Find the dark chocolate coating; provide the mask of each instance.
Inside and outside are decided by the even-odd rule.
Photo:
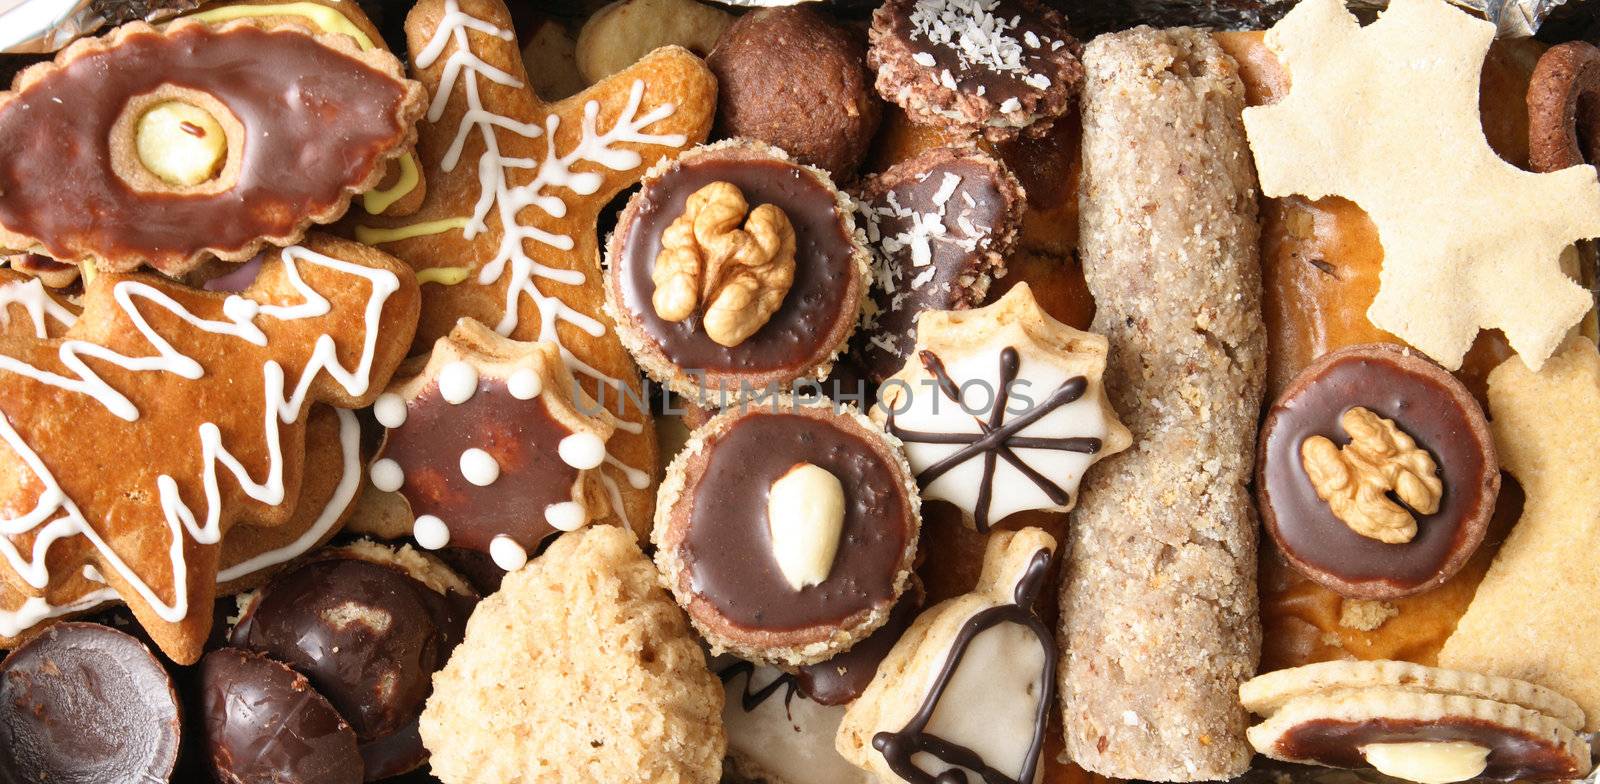
[[[383,456],[396,461],[405,473],[401,489],[414,515],[436,515],[450,528],[450,546],[488,552],[494,537],[505,535],[531,553],[556,531],[545,519],[546,506],[570,500],[579,472],[560,458],[557,446],[572,431],[553,418],[542,395],[521,401],[510,394],[503,380],[483,377],[471,399],[455,405],[442,399],[436,382],[408,403],[405,424],[388,432]],[[469,448],[485,449],[502,469],[499,478],[488,486],[475,486],[461,474],[459,456]]]
[[[690,160],[646,183],[630,205],[631,218],[618,230],[623,232],[620,251],[612,262],[619,265],[620,300],[630,316],[673,364],[685,369],[703,369],[713,373],[755,373],[808,369],[824,362],[836,346],[834,333],[841,318],[855,322],[854,303],[847,303],[844,294],[857,274],[853,243],[833,192],[813,174],[795,164],[772,159],[733,160],[713,155]],[[658,317],[651,299],[655,289],[651,274],[661,247],[661,234],[682,214],[689,195],[717,180],[730,182],[741,190],[750,207],[771,203],[782,209],[795,229],[797,253],[794,281],[781,306],[763,327],[737,346],[725,347],[710,339],[700,327],[698,313],[681,322],[667,322]]]
[[[812,701],[825,705],[844,705],[858,698],[871,682],[881,664],[921,611],[924,599],[920,583],[913,582],[898,601],[884,625],[846,651],[820,663],[800,667],[795,678],[801,692]]]
[[[363,767],[355,733],[334,708],[301,674],[266,656],[234,648],[224,648],[207,654],[199,664],[205,738],[216,780],[230,784],[359,784],[363,779]]]
[[[165,782],[171,776],[179,755],[181,709],[169,675],[149,649],[132,636],[100,624],[71,622],[55,624],[14,650],[0,665],[0,782],[7,784],[105,784],[109,782]]]
[[[1581,771],[1562,745],[1547,738],[1470,717],[1451,717],[1441,720],[1373,719],[1357,722],[1328,719],[1308,721],[1291,728],[1275,743],[1275,750],[1282,756],[1298,760],[1314,761],[1332,767],[1355,768],[1369,767],[1359,749],[1367,745],[1381,743],[1466,741],[1491,750],[1482,779],[1545,781],[1577,779]]]
[[[693,503],[682,551],[693,589],[733,623],[751,630],[790,631],[837,624],[892,600],[908,537],[909,502],[901,473],[860,436],[831,421],[795,414],[751,413],[714,438],[704,472],[690,480],[683,492]],[[771,553],[766,500],[770,485],[800,462],[817,465],[837,477],[846,493],[845,513],[838,550],[827,580],[796,592],[786,580]]]
[[[439,595],[394,566],[352,557],[336,556],[314,560],[275,577],[261,591],[233,632],[233,645],[269,655],[303,672],[350,724],[360,741],[369,780],[406,771],[427,759],[416,730],[417,719],[431,689],[431,678],[461,639],[471,597]]]
[[[1420,357],[1402,355],[1396,348],[1352,347],[1309,367],[1269,411],[1262,429],[1258,490],[1267,528],[1290,561],[1314,578],[1343,593],[1376,591],[1370,598],[1386,598],[1429,588],[1449,577],[1480,544],[1500,488],[1498,465],[1481,411],[1460,383]],[[1444,492],[1435,515],[1416,514],[1419,532],[1409,543],[1389,544],[1357,534],[1319,498],[1304,469],[1300,449],[1306,439],[1319,434],[1342,446],[1350,441],[1338,421],[1346,411],[1360,405],[1393,422],[1435,458]]]
[[[866,65],[865,36],[833,20],[828,13],[810,5],[755,10],[742,16],[723,33],[706,62],[719,81],[715,137],[756,139],[784,150],[800,161],[823,168],[839,181],[851,180],[867,153],[881,119],[882,107]]]
[[[0,225],[38,239],[50,255],[67,260],[90,254],[117,259],[117,269],[132,267],[124,260],[138,258],[159,269],[181,269],[188,255],[201,247],[242,248],[262,237],[285,236],[303,219],[338,204],[380,164],[380,157],[403,142],[407,130],[397,121],[396,110],[408,97],[405,84],[298,31],[269,31],[247,26],[219,32],[197,24],[166,35],[153,32],[128,36],[115,48],[82,57],[30,87],[22,97],[0,107]],[[127,100],[168,83],[217,97],[244,126],[245,146],[238,182],[219,194],[142,193],[129,186],[113,171],[108,139]]]

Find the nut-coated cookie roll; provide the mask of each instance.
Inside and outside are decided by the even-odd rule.
[[[1247,491],[1264,380],[1265,340],[1260,307],[1256,181],[1241,119],[1245,99],[1236,64],[1204,31],[1140,28],[1099,38],[1088,45],[1080,201],[1081,251],[1086,280],[1099,308],[1092,328],[1111,341],[1105,382],[1113,404],[1135,436],[1133,449],[1107,459],[1088,477],[1074,518],[1062,596],[1061,685],[1068,756],[1088,770],[1117,778],[1175,781],[1226,779],[1246,771],[1251,756],[1237,690],[1258,666],[1260,639],[1256,589],[1257,523]]]

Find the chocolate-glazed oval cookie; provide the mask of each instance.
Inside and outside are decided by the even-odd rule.
[[[607,247],[607,305],[618,325],[619,336],[647,374],[695,401],[745,398],[754,390],[825,376],[856,325],[866,288],[867,254],[857,235],[849,201],[821,170],[793,162],[783,152],[754,141],[734,140],[693,150],[649,172],[623,212]]]
[[[162,30],[134,22],[103,38],[74,43],[52,63],[24,71],[12,92],[0,94],[0,244],[20,250],[36,246],[63,262],[92,258],[99,269],[124,272],[145,263],[167,274],[186,273],[210,255],[236,262],[251,257],[264,242],[283,245],[297,241],[310,223],[330,223],[342,215],[353,195],[379,184],[388,161],[409,149],[424,102],[421,86],[403,77],[399,61],[382,50],[362,51],[344,35],[316,35],[297,25],[261,26],[247,20],[216,27],[182,20]]]
[[[1329,354],[1303,371],[1269,410],[1260,433],[1256,490],[1266,529],[1290,563],[1311,578],[1346,597],[1389,600],[1430,590],[1456,573],[1481,543],[1498,495],[1500,477],[1495,449],[1482,411],[1465,387],[1441,367],[1399,346],[1369,343]]]
[[[358,738],[369,781],[407,771],[427,759],[417,732],[417,719],[431,690],[431,679],[463,636],[466,617],[478,596],[444,565],[410,549],[396,550],[368,543],[329,551],[273,578],[248,602],[231,638],[234,645],[272,656],[306,675],[352,727]]]
[[[771,403],[731,409],[698,428],[668,470],[658,501],[653,540],[657,546],[656,561],[675,596],[716,653],[726,650],[755,662],[797,666],[824,660],[844,650],[885,623],[908,582],[919,529],[919,501],[909,469],[893,439],[851,408],[836,409],[825,401],[807,403],[785,396]]]
[[[267,656],[235,648],[223,648],[205,655],[199,666],[203,726],[213,773],[218,781],[234,784],[357,784],[363,780],[363,767],[355,733],[325,697],[317,692],[303,675]]]
[[[98,623],[57,623],[11,652],[0,665],[0,783],[57,782],[64,784],[96,784],[119,781],[168,781],[180,753],[180,706],[170,676],[150,650],[134,637]]]

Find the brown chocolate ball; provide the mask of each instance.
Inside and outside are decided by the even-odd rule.
[[[180,746],[180,707],[170,676],[150,650],[134,637],[106,626],[90,623],[58,623],[15,649],[0,665],[0,782],[62,782],[167,781],[175,768]]]
[[[763,141],[786,151],[801,161],[823,168],[839,181],[852,179],[866,154],[881,119],[881,106],[867,69],[864,37],[816,8],[801,6],[758,10],[743,16],[725,32],[707,61],[720,83],[715,134],[721,138],[742,137]]]
[[[363,764],[355,733],[324,696],[317,692],[301,674],[265,656],[230,647],[207,653],[198,668],[205,739],[216,780],[233,784],[359,784],[363,779]]]

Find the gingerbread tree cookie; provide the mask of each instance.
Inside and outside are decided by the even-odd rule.
[[[342,240],[316,238],[261,264],[257,278],[239,295],[207,292],[149,276],[100,274],[83,296],[83,313],[61,338],[9,340],[0,352],[0,479],[1,587],[25,597],[20,606],[0,612],[0,635],[13,636],[90,587],[109,586],[125,599],[153,639],[177,662],[194,662],[209,628],[223,538],[239,523],[265,527],[288,525],[301,487],[308,408],[319,402],[350,409],[371,403],[400,361],[412,335],[418,307],[418,288],[407,268],[383,254]]]
[[[356,238],[380,246],[412,264],[429,288],[418,337],[423,345],[448,332],[460,317],[472,317],[515,339],[553,341],[590,394],[620,417],[601,478],[615,516],[643,533],[650,525],[656,449],[649,417],[642,407],[637,372],[605,313],[595,220],[608,201],[657,161],[707,137],[714,109],[715,81],[702,62],[684,49],[665,48],[569,99],[547,106],[520,80],[523,69],[508,10],[500,0],[422,0],[406,19],[414,72],[434,97],[419,131],[418,151],[429,188],[422,209],[404,220],[383,215],[359,221]]]
[[[1266,34],[1266,42],[1292,78],[1290,93],[1275,104],[1244,109],[1244,120],[1265,196],[1348,197],[1368,213],[1377,227],[1385,253],[1379,291],[1367,313],[1373,324],[1405,340],[1449,369],[1457,369],[1480,329],[1500,329],[1535,372],[1594,304],[1591,295],[1562,273],[1559,255],[1573,241],[1600,236],[1600,188],[1594,168],[1580,166],[1549,173],[1527,173],[1501,159],[1486,142],[1479,113],[1479,73],[1496,28],[1440,0],[1395,0],[1374,24],[1363,27],[1339,0],[1305,0]]]

